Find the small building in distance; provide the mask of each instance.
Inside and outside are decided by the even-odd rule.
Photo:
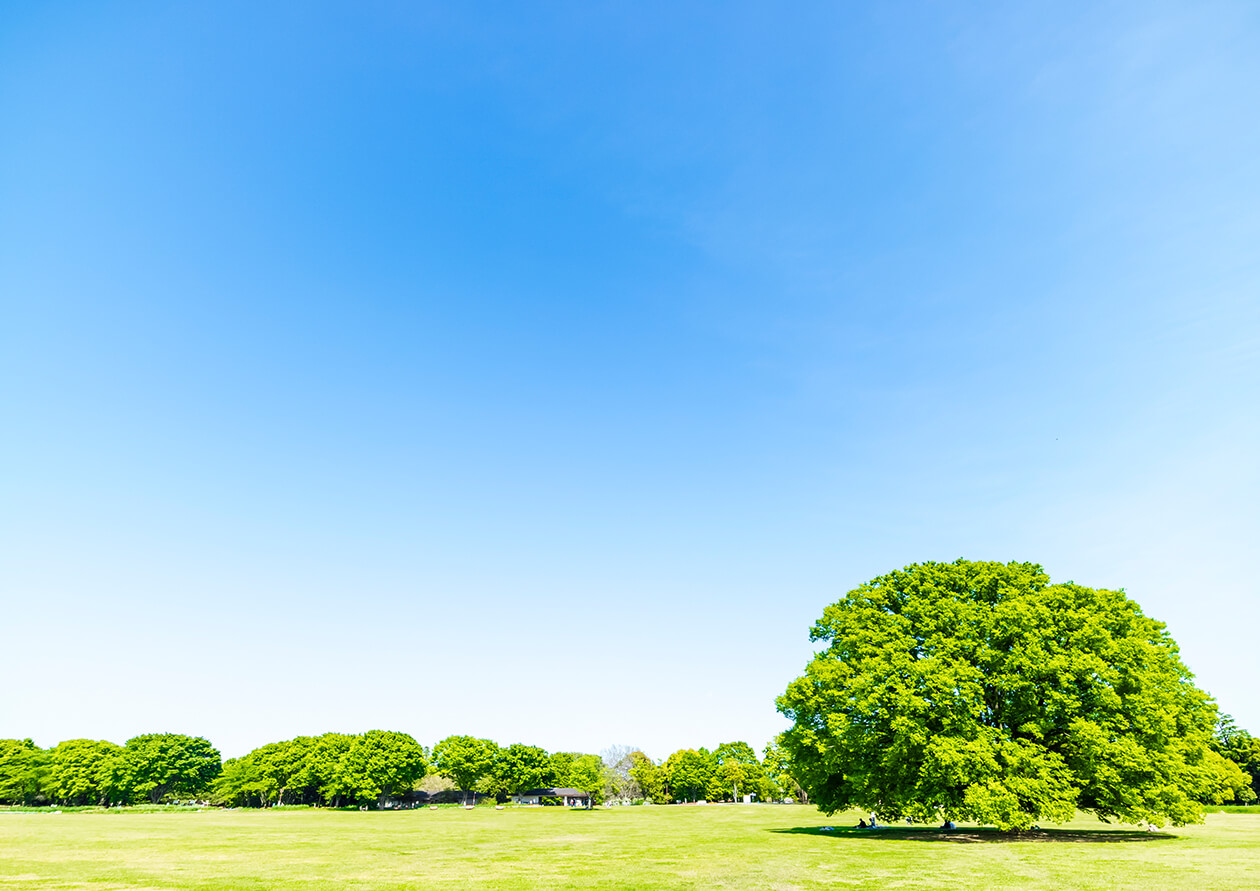
[[[590,797],[587,792],[572,788],[560,787],[535,789],[519,792],[512,796],[513,803],[520,805],[538,805],[548,803],[542,799],[559,799],[561,805],[571,807],[588,807],[590,803]]]

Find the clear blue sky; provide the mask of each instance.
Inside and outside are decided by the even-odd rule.
[[[206,735],[228,755],[302,733],[398,728],[429,744],[454,732],[590,752],[621,742],[663,757],[674,749],[744,739],[759,747],[784,726],[772,702],[811,656],[808,629],[825,605],[868,578],[916,561],[960,558],[1040,561],[1055,579],[1124,589],[1171,629],[1197,678],[1242,725],[1260,734],[1259,587],[1253,565],[1260,533],[1260,12],[1255,3],[1143,3],[834,4],[6,3],[0,13],[0,583],[6,679],[0,686],[0,736],[115,739],[162,729]]]

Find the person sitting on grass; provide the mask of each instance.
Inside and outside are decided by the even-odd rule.
[[[860,819],[859,823],[856,828],[860,829],[864,829],[868,828],[867,824],[865,819]]]

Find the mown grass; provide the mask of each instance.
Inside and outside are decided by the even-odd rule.
[[[1210,814],[1205,825],[1156,833],[1103,825],[1090,818],[1018,836],[967,826],[949,834],[918,825],[856,831],[856,815],[826,816],[807,806],[647,806],[576,811],[559,808],[449,809],[394,812],[335,812],[316,810],[39,813],[0,812],[0,889],[411,889],[423,887],[820,889],[825,888],[1108,888],[1260,888],[1260,814]]]
[[[1260,805],[1216,805],[1214,806],[1208,806],[1204,809],[1210,813],[1233,813],[1260,814]]]

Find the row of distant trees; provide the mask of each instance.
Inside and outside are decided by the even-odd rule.
[[[808,802],[808,794],[795,779],[786,752],[776,741],[765,747],[761,760],[746,742],[723,743],[711,751],[705,748],[678,750],[658,765],[640,751],[631,752],[621,761],[627,780],[623,785],[633,799],[641,799],[660,804],[681,801],[729,801],[750,795],[762,801],[791,798]]]
[[[587,791],[595,804],[608,801],[668,803],[676,801],[796,798],[807,801],[806,793],[795,780],[783,749],[776,742],[766,747],[761,759],[747,742],[724,743],[711,751],[705,748],[680,750],[659,763],[630,746],[613,747],[601,755],[572,752],[550,753],[540,747],[516,743],[502,747],[490,739],[451,735],[428,750],[405,732],[374,730],[359,734],[328,733],[266,744],[239,758],[224,760],[205,738],[168,733],[139,735],[121,746],[102,740],[76,739],[43,750],[28,740],[0,740],[0,805],[116,806],[192,799],[237,807],[266,807],[290,804],[325,806],[375,806],[421,786],[462,791],[464,797],[481,794],[502,802],[515,792],[536,788],[567,787]]]
[[[222,771],[220,753],[204,738],[166,733],[136,736],[121,746],[102,740],[77,739],[64,741],[49,749],[40,749],[30,740],[0,739],[0,803],[16,805],[125,805],[195,797],[206,793]]]
[[[221,762],[220,753],[204,738],[168,733],[139,735],[121,746],[102,740],[74,739],[43,750],[29,740],[0,739],[0,805],[112,806],[196,799],[226,806],[267,807],[288,804],[324,806],[375,806],[418,787],[443,788],[505,801],[513,792],[546,787],[573,787],[588,792],[595,803],[610,801],[665,803],[702,800],[738,800],[749,794],[759,800],[809,799],[785,750],[776,740],[764,749],[761,757],[745,742],[725,743],[714,749],[681,749],[659,763],[633,747],[613,747],[601,756],[574,752],[549,753],[541,747],[519,744],[500,746],[490,739],[452,735],[428,749],[404,732],[373,730],[359,735],[332,733],[269,743],[242,757]],[[1244,771],[1252,781],[1236,796],[1239,803],[1253,802],[1260,779],[1260,741],[1226,717],[1219,724],[1213,748]]]

